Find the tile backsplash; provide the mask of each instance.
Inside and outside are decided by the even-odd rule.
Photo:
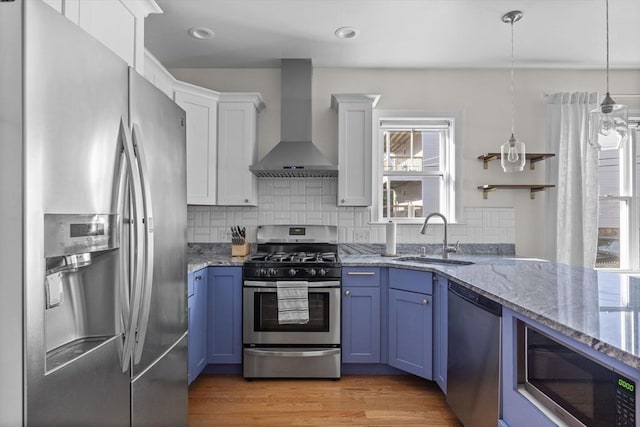
[[[250,242],[255,242],[257,226],[265,224],[318,224],[338,226],[340,243],[385,243],[385,224],[370,223],[370,210],[366,207],[337,207],[337,180],[333,178],[259,178],[258,199],[258,207],[188,206],[188,243],[205,243],[230,242],[230,225],[239,225],[247,228],[247,235]],[[454,243],[514,243],[515,214],[513,208],[466,207],[458,223],[449,225],[449,242]],[[425,235],[419,233],[422,224],[397,224],[397,243],[438,243],[442,241],[442,225],[430,224]]]

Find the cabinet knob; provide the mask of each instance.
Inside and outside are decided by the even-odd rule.
[[[244,202],[247,203],[249,202],[249,199],[245,199]]]
[[[423,305],[427,305],[428,304],[428,300],[427,299],[423,299],[422,302]]]
[[[345,290],[344,294],[346,295],[344,296],[349,296],[350,295],[350,291],[349,290]]]
[[[341,199],[341,203],[344,204],[345,203],[345,199]]]

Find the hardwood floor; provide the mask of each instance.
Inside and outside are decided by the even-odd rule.
[[[346,425],[365,426],[461,426],[446,404],[445,398],[435,383],[412,376],[343,376],[339,381],[323,380],[285,380],[277,379],[246,381],[240,376],[202,375],[189,387],[189,426],[342,426]]]

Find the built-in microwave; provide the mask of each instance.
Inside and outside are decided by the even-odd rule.
[[[558,424],[570,426],[609,427],[636,427],[636,383],[610,367],[605,366],[588,356],[573,349],[544,333],[522,322],[518,322],[518,390]]]

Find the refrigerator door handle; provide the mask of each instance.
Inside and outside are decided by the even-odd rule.
[[[130,136],[128,127],[122,120],[121,124],[126,130],[123,134],[124,151],[127,162],[127,170],[131,185],[131,208],[133,217],[132,221],[133,231],[131,235],[133,242],[133,263],[132,286],[130,300],[130,307],[128,319],[128,331],[125,335],[123,365],[123,373],[127,369],[132,358],[138,333],[138,323],[140,312],[144,272],[144,250],[145,232],[143,228],[144,216],[144,210],[142,192],[142,185],[134,146]]]
[[[137,339],[134,349],[134,364],[139,362],[141,358],[148,327],[153,283],[154,259],[153,208],[152,207],[151,192],[149,176],[142,138],[140,129],[138,125],[134,123],[132,127],[132,133],[133,143],[136,150],[138,164],[138,168],[140,173],[144,216],[144,268],[142,292],[141,305],[141,310],[139,315]]]
[[[130,283],[129,264],[129,248],[127,247],[129,240],[127,239],[120,248],[120,264],[117,293],[116,308],[116,332],[125,336],[128,332],[128,322],[130,309],[129,302]],[[126,158],[123,147],[120,157],[113,205],[115,206],[115,212],[119,215],[120,221],[119,225],[121,237],[123,236],[129,220],[129,214],[125,213],[126,205],[126,199],[129,193],[129,183],[127,169]],[[117,340],[123,373],[128,367],[130,358],[125,355],[124,348],[124,343],[122,339]],[[120,138],[124,137],[121,135],[127,131],[121,124],[120,131]]]

